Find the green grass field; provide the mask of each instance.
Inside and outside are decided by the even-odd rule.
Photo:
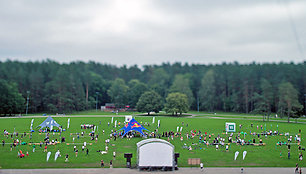
[[[266,126],[266,130],[277,130],[277,125],[280,133],[290,132],[290,135],[295,136],[301,128],[302,145],[305,147],[305,132],[306,124],[275,122],[266,122],[243,119],[217,119],[202,117],[186,118],[188,117],[156,117],[155,124],[152,124],[152,116],[135,116],[136,120],[140,123],[150,122],[150,126],[144,126],[151,131],[155,131],[157,124],[157,120],[161,120],[161,126],[158,130],[160,134],[164,131],[176,131],[177,126],[181,127],[183,121],[184,123],[182,134],[184,139],[182,142],[179,136],[170,141],[175,147],[175,152],[180,153],[178,167],[185,167],[189,166],[187,163],[188,158],[200,158],[205,166],[214,167],[236,166],[265,167],[293,167],[297,162],[304,168],[306,165],[305,159],[301,162],[298,161],[298,144],[291,144],[291,159],[287,159],[287,146],[275,146],[278,141],[287,141],[287,137],[279,135],[277,136],[260,137],[267,146],[252,146],[231,144],[229,152],[225,152],[225,146],[218,150],[213,146],[207,146],[203,144],[199,144],[199,137],[187,140],[186,133],[192,130],[201,130],[202,134],[206,132],[214,137],[219,135],[227,140],[228,134],[224,134],[225,122],[235,122],[237,126],[237,131],[248,132],[246,136],[245,140],[249,140],[255,138],[249,132],[261,132],[260,125]],[[90,167],[99,167],[100,162],[103,158],[107,168],[112,156],[112,152],[116,151],[117,156],[113,161],[114,167],[125,167],[125,162],[124,153],[133,153],[132,165],[136,166],[136,150],[137,152],[136,143],[144,139],[139,136],[130,140],[119,138],[115,141],[111,139],[108,154],[102,154],[95,151],[105,150],[105,141],[110,135],[112,128],[118,130],[122,127],[113,128],[113,125],[108,126],[108,122],[111,122],[111,116],[106,116],[106,114],[96,114],[104,117],[90,117],[95,114],[88,114],[87,116],[81,117],[53,117],[59,124],[66,128],[68,118],[70,118],[70,128],[61,134],[66,138],[66,143],[48,146],[48,151],[52,152],[49,162],[46,162],[46,153],[38,145],[34,154],[32,151],[32,145],[21,145],[10,151],[10,144],[0,147],[0,168],[52,168],[73,167],[77,168]],[[4,140],[7,143],[12,143],[13,139],[4,137],[3,130],[7,129],[11,134],[14,130],[20,133],[26,132],[29,133],[32,118],[28,117],[20,118],[0,118],[0,125],[2,132],[0,136],[0,141]],[[89,156],[81,151],[81,144],[76,144],[79,151],[78,157],[76,157],[73,149],[71,133],[79,133],[85,129],[80,128],[80,124],[94,124],[98,126],[99,139],[97,143],[90,140],[88,134],[91,130],[85,130],[85,137],[75,138],[75,143],[80,143],[87,142],[89,148]],[[31,140],[28,135],[22,139],[19,134],[18,138],[23,142],[34,142],[39,143],[45,137],[45,133],[39,134],[37,126],[47,118],[35,117],[34,125],[35,131]],[[24,153],[29,152],[29,156],[21,159],[17,157],[17,152],[20,148]],[[55,163],[54,154],[59,149],[62,155]],[[124,121],[124,116],[114,117],[114,121],[116,120],[122,124]],[[234,154],[237,150],[240,152],[238,159],[234,162]],[[245,160],[242,160],[242,153],[245,149],[248,152]],[[184,144],[194,148],[190,151],[182,147]],[[51,135],[50,139],[60,138],[59,134]],[[69,162],[65,163],[65,154],[69,154]],[[242,129],[238,128],[239,123],[243,125]],[[132,113],[121,113],[121,115],[129,115]],[[282,151],[282,158],[280,158],[280,151]],[[256,143],[260,140],[256,137]],[[250,127],[253,122],[254,128]],[[260,129],[255,128],[258,124]],[[168,138],[163,137],[161,138],[167,140]],[[79,116],[84,114],[75,114]],[[218,114],[215,116],[223,116]],[[70,142],[70,145],[65,144]],[[104,134],[101,132],[105,130]]]

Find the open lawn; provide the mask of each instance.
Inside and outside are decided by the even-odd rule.
[[[302,163],[298,161],[298,146],[293,138],[293,142],[291,145],[291,159],[287,159],[287,146],[276,146],[277,141],[283,141],[287,142],[288,137],[282,135],[270,136],[257,138],[257,136],[249,135],[250,131],[259,133],[265,130],[277,130],[281,133],[289,132],[293,137],[298,134],[300,129],[302,130],[301,134],[302,144],[305,148],[305,136],[306,124],[275,122],[265,122],[246,119],[215,119],[203,117],[196,117],[192,118],[186,117],[155,117],[155,124],[152,124],[152,116],[136,116],[135,119],[140,123],[148,122],[151,126],[145,126],[148,130],[153,131],[157,128],[157,120],[161,120],[161,127],[157,129],[160,134],[164,131],[172,131],[176,132],[177,126],[183,127],[182,135],[183,141],[180,140],[180,136],[169,140],[175,147],[175,151],[179,153],[178,166],[183,166],[188,167],[187,162],[188,158],[200,158],[205,166],[216,167],[232,166],[267,167],[294,167],[297,162],[300,166],[305,167],[305,158]],[[130,140],[118,138],[110,140],[109,149],[107,154],[102,154],[96,151],[101,150],[105,150],[105,140],[109,138],[110,130],[118,130],[122,127],[124,120],[124,116],[114,117],[114,122],[116,120],[121,123],[121,127],[114,128],[111,122],[111,116],[93,117],[87,116],[81,117],[53,117],[66,130],[68,118],[70,118],[70,128],[61,134],[66,138],[66,143],[62,143],[55,145],[49,145],[47,150],[52,152],[49,162],[46,162],[46,152],[43,152],[43,147],[36,146],[36,151],[32,153],[33,145],[20,145],[10,151],[10,145],[13,141],[10,136],[7,139],[3,134],[3,130],[6,129],[11,133],[15,131],[19,133],[17,138],[23,142],[29,143],[32,142],[38,143],[44,139],[46,133],[39,133],[37,126],[44,121],[46,117],[35,117],[34,123],[33,127],[35,131],[30,139],[29,129],[32,118],[27,117],[15,118],[0,118],[0,125],[1,131],[0,141],[5,140],[6,144],[0,147],[0,168],[34,168],[93,167],[99,167],[102,158],[108,168],[110,159],[113,159],[114,167],[125,167],[125,162],[124,153],[133,153],[132,165],[136,165],[136,150],[137,152],[136,143],[144,139],[140,137],[135,137]],[[225,122],[235,122],[237,126],[237,132],[247,132],[245,140],[255,139],[257,144],[261,138],[266,145],[264,146],[258,146],[230,144],[229,152],[225,152],[225,146],[218,150],[213,146],[209,146],[199,143],[199,135],[187,140],[186,133],[190,133],[191,130],[201,130],[202,134],[212,135],[213,138],[219,135],[227,140],[229,134],[225,134]],[[91,141],[89,135],[90,130],[85,130],[80,128],[80,124],[94,124],[98,126],[98,131],[99,137],[98,142]],[[89,153],[88,157],[81,149],[82,144],[85,140],[88,145]],[[29,152],[29,156],[21,159],[17,157],[17,150],[22,150],[24,153]],[[73,137],[75,137],[75,142],[79,151],[78,157],[76,157],[73,148]],[[54,155],[59,148],[62,156],[55,162]],[[50,133],[50,139],[60,139],[59,133]],[[238,159],[234,162],[234,154],[237,150],[240,152]],[[82,130],[86,134],[78,139],[75,133],[81,133]],[[247,153],[245,160],[242,160],[242,154],[245,149]],[[183,148],[184,144],[193,148],[193,150],[188,150]],[[69,154],[69,162],[65,163],[65,154]],[[27,136],[22,139],[20,133],[27,132]],[[115,160],[112,156],[114,150],[117,154]],[[242,124],[242,129],[239,128],[238,124]],[[165,136],[160,138],[168,140]],[[239,134],[234,134],[234,139]],[[126,113],[123,115],[129,115],[132,113]],[[251,123],[255,124],[251,129]],[[282,158],[280,158],[280,152],[282,152]],[[259,128],[262,124],[264,129]],[[110,126],[107,125],[110,121]]]

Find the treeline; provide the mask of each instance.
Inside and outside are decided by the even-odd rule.
[[[96,108],[96,99],[98,99],[98,107],[107,103],[114,103],[118,107],[129,106],[134,109],[140,97],[147,91],[154,91],[162,97],[160,103],[164,103],[168,94],[178,92],[186,95],[190,109],[197,110],[198,105],[200,110],[213,112],[217,111],[253,113],[265,113],[269,115],[273,111],[281,115],[302,115],[306,91],[306,62],[296,64],[292,63],[264,64],[250,63],[252,64],[226,63],[215,65],[206,65],[173,63],[175,64],[164,63],[160,65],[147,65],[140,68],[135,65],[130,67],[124,66],[120,67],[92,62],[87,63],[81,62],[74,62],[67,64],[62,64],[49,60],[38,62],[22,62],[9,60],[0,63],[1,114],[14,114],[25,113],[26,100],[29,96],[29,113],[39,113],[43,112],[54,113],[66,113]],[[5,100],[10,98],[17,100],[9,103]],[[5,109],[3,105],[11,105],[11,109]]]

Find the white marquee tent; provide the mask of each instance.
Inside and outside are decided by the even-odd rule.
[[[148,139],[138,142],[137,145],[137,160],[138,168],[142,169],[143,168],[171,168],[171,170],[173,170],[175,166],[174,157],[174,146],[170,143],[167,141],[161,139],[151,138],[152,139]]]

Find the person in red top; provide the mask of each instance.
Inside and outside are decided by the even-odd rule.
[[[45,145],[44,152],[47,152],[47,145]]]

